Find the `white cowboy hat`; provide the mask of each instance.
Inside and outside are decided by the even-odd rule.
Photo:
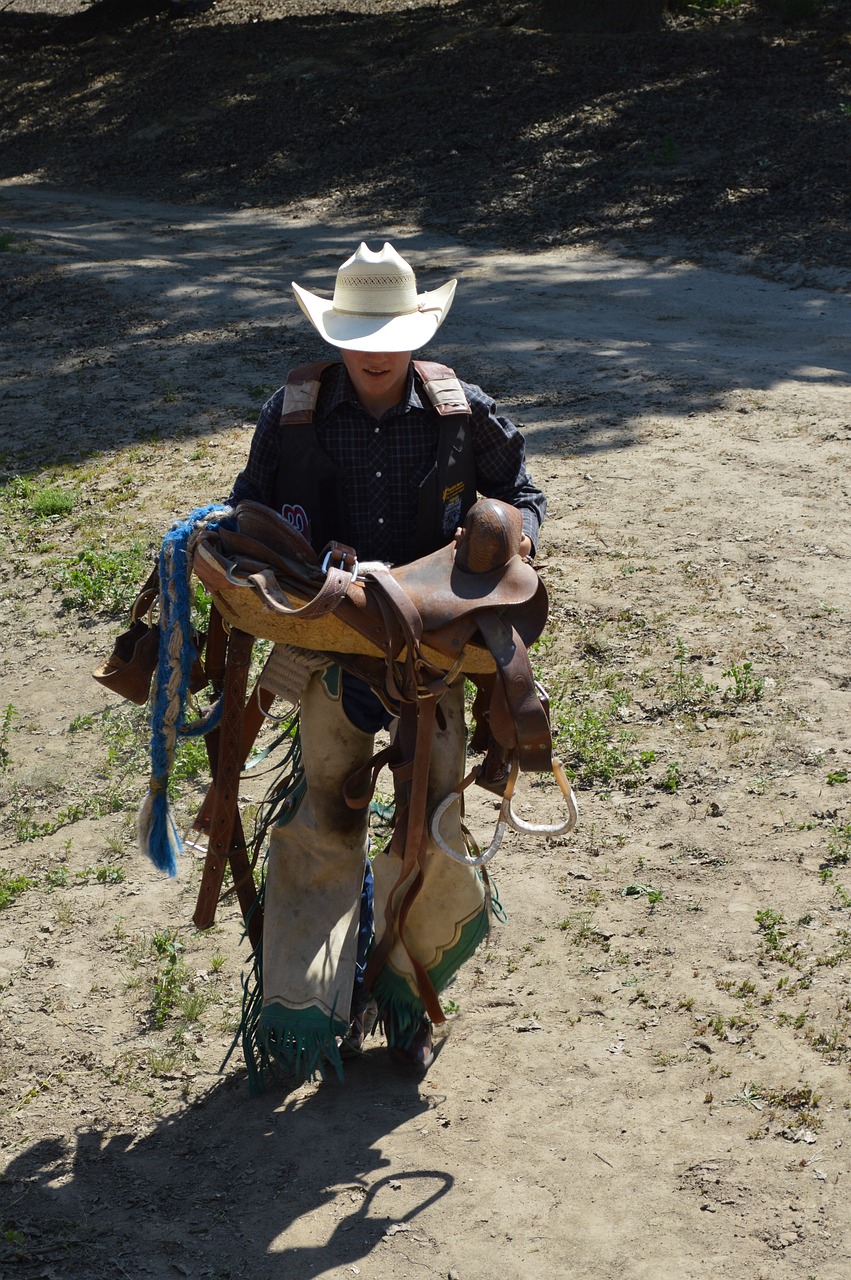
[[[357,251],[338,269],[333,300],[324,299],[292,282],[296,298],[304,313],[324,339],[335,347],[368,352],[396,352],[413,351],[429,341],[446,316],[452,303],[457,282],[454,278],[435,290],[417,295],[414,271],[388,242],[380,252],[373,252],[362,242]]]

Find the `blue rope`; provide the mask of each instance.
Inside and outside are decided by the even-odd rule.
[[[167,791],[177,734],[208,733],[221,716],[220,708],[200,726],[185,726],[190,674],[197,654],[192,640],[190,583],[192,566],[186,554],[190,540],[202,522],[213,530],[222,522],[209,519],[215,513],[229,514],[230,508],[217,503],[195,509],[185,520],[174,524],[164,538],[159,557],[160,588],[159,653],[151,710],[151,778],[149,790],[139,815],[138,832],[140,847],[158,869],[173,877],[177,874],[177,857],[182,851],[182,844],[169,807]]]

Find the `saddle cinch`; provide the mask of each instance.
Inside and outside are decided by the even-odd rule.
[[[495,499],[480,499],[469,512],[460,538],[428,556],[397,568],[358,562],[354,549],[332,542],[319,557],[296,529],[271,509],[253,502],[240,503],[231,520],[202,531],[195,545],[193,566],[230,631],[219,751],[231,744],[236,770],[247,753],[244,717],[248,659],[252,636],[323,653],[370,684],[399,720],[393,741],[346,783],[346,803],[357,808],[368,806],[381,768],[389,764],[396,780],[396,818],[391,847],[401,859],[401,872],[388,902],[384,933],[374,949],[366,976],[377,973],[396,936],[404,943],[404,922],[421,879],[410,875],[425,857],[429,833],[439,849],[459,861],[482,869],[497,850],[506,826],[547,837],[571,831],[577,821],[577,805],[561,763],[553,757],[547,696],[535,680],[526,648],[543,632],[548,610],[547,592],[535,568],[518,554],[523,524],[518,510]],[[429,815],[425,809],[431,743],[442,694],[463,675],[476,684],[472,749],[484,752],[484,759]],[[195,825],[209,832],[207,860],[194,921],[200,929],[212,924],[227,857],[237,882],[236,846],[241,843],[236,805],[237,781],[220,758],[214,782],[214,812],[200,815]],[[466,855],[448,845],[441,836],[439,819],[473,781],[503,796],[494,838],[482,853],[474,843]],[[567,818],[552,826],[524,823],[511,807],[519,771],[553,772],[566,804]],[[429,979],[412,956],[426,1010],[434,1022],[445,1019]],[[250,935],[260,927],[252,917]]]

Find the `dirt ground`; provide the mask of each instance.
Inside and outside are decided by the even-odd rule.
[[[849,275],[817,253],[744,267],[740,254],[633,245],[526,247],[454,234],[412,213],[332,216],[320,198],[281,208],[142,200],[136,191],[58,191],[19,170],[0,183],[2,603],[0,813],[0,1273],[53,1280],[182,1276],[301,1280],[314,1277],[651,1280],[846,1280],[851,1256],[851,780]],[[526,433],[531,470],[550,498],[538,562],[551,594],[551,627],[535,661],[551,694],[559,752],[575,776],[582,814],[576,834],[549,843],[511,833],[492,867],[507,917],[447,993],[451,1016],[434,1066],[420,1083],[398,1073],[377,1039],[338,1083],[280,1086],[252,1099],[238,1048],[222,1070],[238,1021],[248,950],[231,902],[204,935],[190,924],[202,862],[188,850],[176,881],[163,880],[135,851],[135,813],[146,786],[145,716],[92,681],[163,532],[196,506],[223,498],[244,458],[258,407],[292,364],[321,354],[287,290],[292,278],[322,288],[360,236],[391,238],[415,263],[422,288],[459,275],[458,300],[431,351],[489,390]],[[207,776],[187,759],[174,802],[184,829],[205,791]],[[551,784],[525,784],[523,816],[552,821],[559,807]],[[485,837],[495,813],[484,792],[470,810],[472,828]],[[244,786],[248,816],[268,779]]]

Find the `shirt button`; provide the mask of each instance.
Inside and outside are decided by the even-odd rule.
[[[377,425],[374,429],[374,433],[377,434],[379,433],[379,428]]]
[[[376,478],[381,478],[382,473],[380,472],[382,471],[377,471],[375,474]]]
[[[381,517],[379,517],[378,520],[379,525],[383,525],[384,521],[385,520]]]

